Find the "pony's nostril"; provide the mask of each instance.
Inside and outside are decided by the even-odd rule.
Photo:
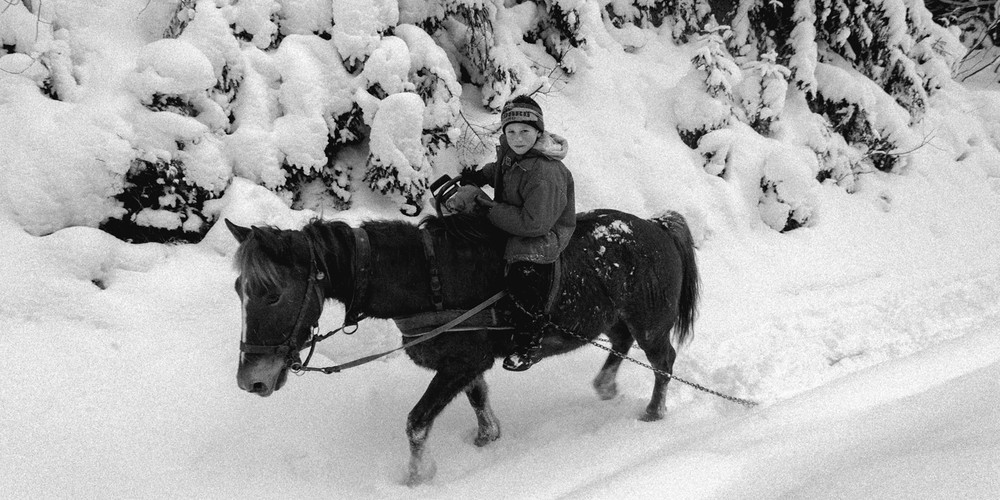
[[[254,393],[261,393],[266,391],[267,387],[263,382],[255,382],[252,386],[249,392]]]

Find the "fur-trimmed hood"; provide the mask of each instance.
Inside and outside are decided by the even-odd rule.
[[[553,133],[545,132],[538,140],[532,149],[553,160],[564,160],[568,153],[568,141],[563,137]]]

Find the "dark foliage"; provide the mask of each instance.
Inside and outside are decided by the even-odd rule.
[[[182,227],[170,229],[143,225],[137,219],[138,214],[145,209],[160,210],[165,209],[178,214],[182,223],[193,217],[206,220],[201,211],[205,201],[214,199],[216,195],[185,180],[182,165],[177,161],[160,161],[152,162],[136,158],[126,176],[124,191],[115,197],[125,207],[126,215],[121,219],[110,219],[102,224],[101,228],[117,237],[126,241],[139,242],[154,242],[177,241],[193,242],[201,239],[210,227],[206,224],[197,224],[197,228],[187,230]]]

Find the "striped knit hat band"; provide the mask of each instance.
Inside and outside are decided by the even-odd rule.
[[[541,107],[529,98],[519,98],[515,100],[507,103],[502,110],[501,117],[502,129],[505,130],[507,126],[512,123],[524,123],[535,127],[540,133],[544,132],[544,125]]]

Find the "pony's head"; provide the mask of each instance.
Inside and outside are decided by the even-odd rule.
[[[226,220],[227,227],[240,244],[234,258],[235,265],[240,274],[235,283],[235,289],[241,301],[242,313],[242,327],[241,352],[237,378],[240,389],[263,396],[268,396],[283,386],[287,379],[288,369],[299,362],[299,352],[308,342],[322,312],[324,297],[323,287],[324,273],[307,237],[301,232],[256,227],[250,228],[241,227]]]

